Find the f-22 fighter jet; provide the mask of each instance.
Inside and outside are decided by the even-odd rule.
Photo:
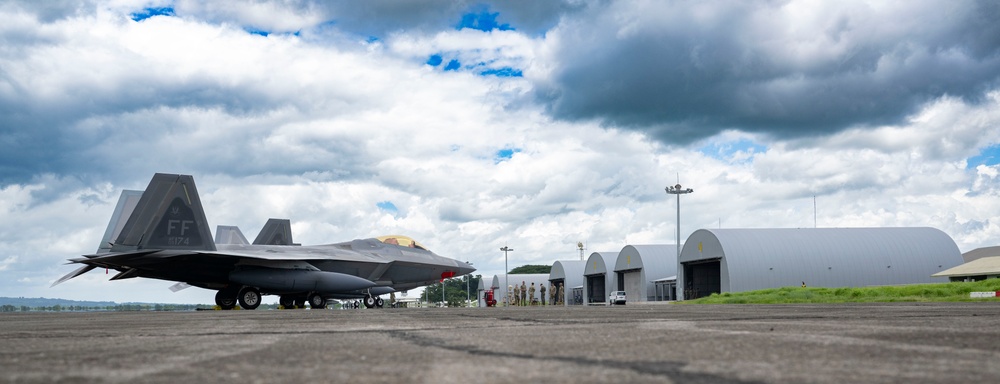
[[[232,309],[238,304],[245,309],[254,309],[260,306],[262,295],[280,295],[279,303],[287,308],[294,306],[303,307],[307,301],[312,308],[324,308],[330,299],[363,299],[366,307],[381,307],[384,301],[377,296],[431,284],[446,278],[468,274],[476,270],[470,264],[437,255],[410,238],[403,236],[386,236],[325,245],[303,246],[293,243],[289,220],[270,219],[251,245],[236,227],[220,226],[214,242],[192,176],[156,173],[144,192],[124,190],[97,253],[69,260],[71,264],[84,264],[80,268],[59,279],[53,286],[98,268],[113,269],[120,272],[110,280],[143,277],[179,282],[176,287],[193,286],[217,291],[215,301],[222,309]]]

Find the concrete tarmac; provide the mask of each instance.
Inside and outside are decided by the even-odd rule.
[[[175,383],[231,382],[238,383],[311,382],[446,383],[565,383],[610,382],[749,383],[753,382],[796,383],[998,382],[1000,378],[1000,302],[972,303],[803,305],[728,305],[724,306],[637,304],[615,307],[569,307],[341,310],[53,313],[0,313],[0,382],[152,382]]]

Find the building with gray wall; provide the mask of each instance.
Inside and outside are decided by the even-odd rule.
[[[675,287],[669,280],[673,278],[675,283],[677,272],[677,261],[676,244],[668,245],[627,245],[618,253],[613,270],[616,275],[617,285],[616,290],[625,290],[627,302],[636,302],[666,300],[672,300],[676,299],[675,289],[670,289],[665,292],[657,292],[656,280],[661,280],[663,287]]]
[[[948,279],[931,275],[963,263],[962,255],[954,241],[945,233],[935,228],[915,227],[911,228],[811,228],[789,229],[701,229],[694,232],[686,241],[678,261],[677,285],[681,298],[697,298],[716,292],[737,292],[805,284],[812,287],[852,287],[944,282]]]

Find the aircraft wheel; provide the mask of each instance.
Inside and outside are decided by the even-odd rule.
[[[238,300],[240,305],[243,309],[249,310],[253,310],[257,308],[261,303],[261,295],[258,289],[251,287],[244,287],[240,292],[238,296]]]
[[[216,304],[223,310],[229,310],[235,308],[237,300],[236,295],[234,295],[231,289],[225,288],[218,291],[215,297]]]
[[[307,299],[312,309],[322,309],[326,307],[326,300],[320,295],[314,292],[315,293],[310,293]]]
[[[360,306],[360,305],[359,301],[355,300],[353,303],[353,307],[354,309],[358,309]]]
[[[370,309],[374,307],[376,301],[375,297],[369,295],[364,298],[364,303],[365,307]]]
[[[306,299],[303,297],[299,297],[294,299],[294,306],[297,308],[301,309],[305,308]]]
[[[384,304],[384,300],[380,297],[377,297],[375,300],[375,306],[378,308],[383,308]]]
[[[280,296],[279,299],[279,304],[285,308],[283,309],[293,309],[295,305],[294,300],[294,298],[289,296]]]

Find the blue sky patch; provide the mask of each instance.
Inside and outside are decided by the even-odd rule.
[[[495,164],[499,164],[501,162],[511,159],[515,153],[520,153],[522,149],[516,148],[506,148],[499,150],[495,153],[494,162]]]
[[[502,68],[485,70],[479,73],[484,76],[510,77],[523,77],[523,74],[521,70],[508,67]]]
[[[398,208],[390,201],[382,201],[375,204],[382,211],[394,215],[398,215]]]
[[[434,54],[429,57],[426,63],[427,64],[433,66],[439,66],[443,61],[443,57],[439,54]]]
[[[170,7],[162,7],[160,8],[146,8],[141,12],[137,12],[130,15],[133,20],[138,22],[155,16],[175,16],[174,8]]]
[[[455,71],[461,68],[461,65],[459,61],[455,59],[453,59],[445,66],[444,70],[447,71]]]
[[[515,30],[508,24],[498,24],[496,20],[500,12],[490,13],[488,9],[485,9],[479,13],[471,12],[464,15],[456,29],[459,30],[467,28],[483,31],[502,30],[500,31]]]
[[[767,151],[767,147],[748,139],[740,139],[736,141],[724,142],[713,142],[697,150],[710,157],[730,162],[746,162],[751,160],[757,154],[763,153]]]
[[[258,35],[266,37],[270,34],[270,33],[271,32],[253,28],[245,28],[246,31],[251,34]]]
[[[967,160],[967,169],[972,169],[980,165],[994,166],[995,165],[1000,164],[1000,144],[996,144],[982,149],[979,155],[971,157]]]

